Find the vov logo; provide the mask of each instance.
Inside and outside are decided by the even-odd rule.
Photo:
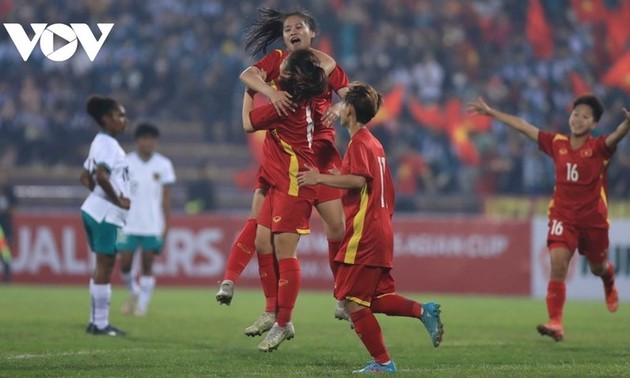
[[[27,61],[36,45],[38,41],[42,52],[47,58],[53,61],[62,62],[67,60],[75,54],[79,43],[84,49],[90,61],[93,61],[100,50],[114,25],[113,23],[98,23],[97,25],[101,33],[100,39],[96,38],[87,24],[79,23],[70,23],[70,26],[65,24],[57,23],[49,25],[45,23],[31,23],[30,25],[34,33],[34,37],[32,39],[28,37],[23,27],[17,23],[3,23],[4,26],[24,61]],[[66,44],[56,49],[54,44],[55,36],[66,41]]]

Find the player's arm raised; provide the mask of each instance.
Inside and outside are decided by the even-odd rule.
[[[467,110],[472,113],[491,116],[514,129],[522,133],[536,142],[538,138],[539,129],[520,118],[500,111],[492,108],[482,99],[479,98],[473,101],[472,101],[467,104]]]
[[[624,120],[613,132],[606,137],[605,141],[606,145],[610,148],[615,147],[620,140],[624,138],[630,129],[630,112],[625,108],[623,108],[624,116]]]

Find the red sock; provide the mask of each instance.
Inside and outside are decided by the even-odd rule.
[[[334,278],[336,275],[337,265],[334,260],[341,244],[341,242],[339,241],[332,241],[328,240],[329,263],[330,268]]]
[[[265,311],[274,313],[277,311],[278,283],[278,275],[275,264],[274,253],[262,255],[258,253],[259,275],[266,301],[266,306]]]
[[[236,283],[241,274],[254,255],[255,249],[255,240],[257,225],[256,219],[250,218],[247,221],[233,245],[228,259],[223,280],[231,280]]]
[[[607,294],[613,287],[615,282],[615,270],[614,266],[612,262],[608,261],[608,268],[606,273],[605,274],[601,276]]]
[[[292,312],[296,302],[300,286],[301,286],[301,274],[299,260],[295,258],[290,258],[286,259],[278,260],[279,269],[278,288],[278,311],[276,321],[280,327],[285,327],[287,322],[291,320]]]
[[[546,300],[549,318],[552,321],[562,323],[562,318],[563,308],[566,297],[566,286],[564,281],[556,281],[550,280],[548,286]]]
[[[355,331],[370,354],[378,364],[383,364],[391,360],[384,344],[381,328],[376,318],[370,309],[371,308],[364,308],[350,314],[350,315]]]
[[[419,303],[397,294],[392,294],[380,297],[372,301],[370,307],[373,313],[382,313],[391,316],[400,316],[420,318],[422,306]]]

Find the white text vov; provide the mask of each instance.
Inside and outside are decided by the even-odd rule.
[[[113,23],[98,23],[97,26],[102,34],[98,40],[87,24],[79,23],[70,23],[69,26],[65,24],[56,23],[49,25],[46,23],[31,23],[30,25],[35,35],[30,39],[22,25],[15,23],[3,23],[4,26],[17,49],[23,60],[27,61],[36,45],[38,41],[43,54],[50,60],[60,62],[66,61],[74,55],[79,43],[83,47],[90,61],[94,61],[103,44],[110,33],[114,25]],[[55,49],[55,36],[66,41],[65,45]]]

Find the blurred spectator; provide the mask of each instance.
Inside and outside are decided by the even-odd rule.
[[[11,258],[10,251],[13,240],[13,213],[17,204],[17,200],[12,185],[9,183],[8,172],[0,167],[0,228],[2,231],[0,237],[2,239],[0,249],[0,259],[2,263],[3,273],[3,278],[5,282],[9,282],[11,273],[10,266]]]
[[[96,22],[116,23],[94,62],[88,60],[81,47],[68,62],[52,62],[43,55],[37,43],[27,63],[21,59],[7,33],[0,33],[0,160],[26,165],[75,164],[91,134],[83,110],[83,99],[93,92],[108,93],[128,105],[127,112],[134,118],[195,122],[205,125],[205,142],[243,145],[247,142],[239,127],[242,90],[237,74],[253,60],[242,51],[241,34],[256,13],[256,7],[294,8],[297,2],[286,0],[267,0],[257,3],[222,0],[194,1],[158,0],[149,2],[129,1],[105,1],[35,0],[27,2],[7,2],[0,11],[0,22],[18,22],[26,28],[33,22],[87,22],[94,31]],[[620,53],[610,50],[608,16],[597,22],[582,21],[576,14],[573,1],[543,2],[547,20],[552,27],[553,53],[545,58],[537,58],[525,32],[529,2],[522,0],[361,0],[320,0],[312,2],[297,1],[321,22],[318,38],[322,46],[344,67],[352,80],[367,81],[381,91],[402,83],[406,98],[417,98],[424,104],[442,106],[453,97],[466,101],[470,96],[484,95],[498,107],[519,115],[541,128],[556,131],[567,131],[567,106],[577,90],[569,75],[577,72],[587,89],[601,97],[611,113],[619,111],[618,105],[630,106],[630,93],[599,84]],[[507,131],[497,127],[474,141],[494,146],[489,168],[460,164],[452,149],[453,132],[434,125],[420,125],[418,148],[433,175],[438,193],[467,193],[474,189],[519,194],[552,190],[537,174],[549,174],[549,164],[527,159],[515,155],[519,148]],[[387,151],[405,130],[397,126],[415,122],[407,111],[401,111],[398,119],[373,128]],[[600,121],[599,132],[608,133],[617,125],[620,117],[607,117]],[[622,172],[624,153],[616,154],[610,165]],[[604,1],[612,16],[624,2]],[[482,183],[492,170],[493,184]],[[610,178],[622,188],[625,180]],[[629,190],[615,189],[611,194],[619,195]]]
[[[187,184],[187,197],[185,205],[185,211],[189,214],[197,214],[214,210],[217,208],[216,195],[216,190],[213,178],[216,173],[217,169],[211,161],[203,161],[198,168],[198,176],[195,180],[191,181]]]

